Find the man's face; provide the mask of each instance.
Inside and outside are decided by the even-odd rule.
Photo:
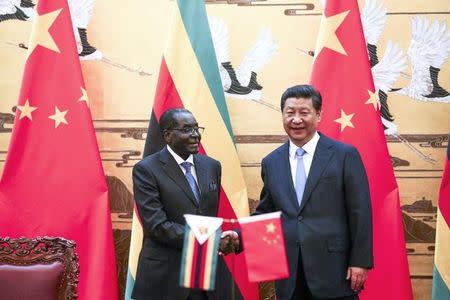
[[[311,98],[288,98],[285,103],[282,113],[283,123],[284,128],[293,143],[300,147],[301,147],[311,139],[316,131],[317,124],[320,120],[320,111],[317,111],[313,106]]]
[[[192,114],[185,112],[174,114],[174,126],[170,129],[165,132],[164,137],[166,142],[178,155],[184,159],[187,159],[190,154],[194,154],[198,153],[201,136],[197,131],[193,130],[189,131],[189,129],[199,127],[197,122]],[[184,132],[183,130],[187,131],[189,132]]]

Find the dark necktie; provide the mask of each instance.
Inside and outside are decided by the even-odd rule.
[[[200,192],[198,186],[194,177],[192,174],[191,170],[191,166],[192,166],[190,162],[184,162],[180,164],[186,171],[185,175],[187,180],[194,195],[197,202],[198,203],[199,203],[200,197]]]
[[[302,200],[307,178],[303,161],[303,156],[306,152],[302,148],[298,148],[296,152],[297,161],[297,165],[295,181],[295,188],[298,202],[299,206],[301,206]]]

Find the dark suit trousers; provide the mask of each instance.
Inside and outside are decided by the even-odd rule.
[[[197,290],[191,290],[191,291],[187,300],[208,300],[208,297],[206,292],[205,291]]]
[[[296,287],[292,296],[291,300],[358,300],[358,295],[353,295],[344,297],[334,298],[316,298],[312,296],[305,279],[305,275],[303,266],[303,262],[301,256],[301,250],[299,249],[298,267],[297,274],[297,280]]]

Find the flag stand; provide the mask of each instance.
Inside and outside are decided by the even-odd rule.
[[[230,283],[231,285],[231,300],[235,300],[235,283],[232,275],[231,277]],[[232,274],[235,274],[235,255],[237,255],[233,252],[235,251],[234,246],[234,244],[232,244],[232,252],[234,253],[232,258]]]

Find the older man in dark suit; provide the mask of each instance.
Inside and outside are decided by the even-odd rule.
[[[321,116],[321,94],[310,85],[299,85],[287,89],[282,96],[281,105],[284,129],[290,138],[287,142],[264,158],[262,162],[262,178],[264,184],[256,214],[281,211],[290,273],[290,278],[276,282],[277,299],[282,300],[339,299],[343,300],[358,299],[357,295],[367,277],[367,270],[373,267],[371,208],[368,183],[364,167],[358,152],[353,146],[333,140],[318,132],[316,128]]]
[[[132,295],[132,299],[173,300],[188,300],[226,299],[227,295],[217,295],[213,292],[207,293],[203,291],[181,288],[179,283],[181,260],[181,253],[185,228],[184,214],[193,214],[209,216],[217,216],[219,204],[219,198],[221,182],[221,166],[219,162],[206,156],[198,154],[201,135],[204,128],[199,127],[194,117],[187,109],[174,109],[166,112],[161,116],[159,124],[162,134],[167,146],[159,152],[145,158],[136,164],[133,171],[134,194],[144,233],[143,245],[139,258],[135,284]],[[216,287],[227,282],[224,262],[220,259],[217,273],[223,275],[216,283]],[[223,243],[222,251],[226,252],[227,243]]]

